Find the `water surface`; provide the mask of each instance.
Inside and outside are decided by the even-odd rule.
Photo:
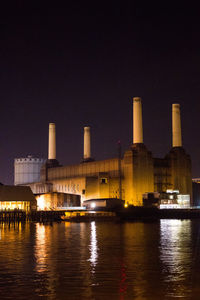
[[[37,223],[15,224],[0,224],[0,299],[108,299],[200,299],[200,221],[161,220],[154,223],[131,222],[123,223],[102,222],[80,223],[54,223],[50,225],[44,225]]]

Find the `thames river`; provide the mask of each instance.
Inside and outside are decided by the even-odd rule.
[[[184,299],[200,299],[200,221],[182,220],[161,220],[153,223],[134,222],[126,223],[102,222],[80,223],[70,223],[66,222],[43,225],[38,223],[12,224],[0,224],[0,299],[92,299]]]

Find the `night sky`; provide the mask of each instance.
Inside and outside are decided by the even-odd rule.
[[[48,132],[48,122],[55,122],[57,129],[57,158],[61,164],[72,164],[80,162],[83,154],[83,126],[91,126],[92,138],[92,156],[96,159],[110,158],[117,156],[117,141],[121,140],[123,151],[129,148],[132,141],[132,96],[142,96],[143,106],[144,142],[155,157],[163,157],[171,149],[171,104],[181,103],[183,145],[192,158],[194,177],[200,177],[200,141],[199,137],[200,127],[200,16],[197,7],[186,6],[160,1],[160,6],[147,5],[141,1],[112,1],[109,5],[94,1],[92,5],[84,1],[71,3],[64,7],[59,6],[59,2],[53,1],[54,6],[46,5],[36,1],[31,6],[31,1],[10,1],[1,13],[0,24],[0,171],[0,183],[13,184],[14,158],[25,157],[30,154],[39,157],[47,158]]]

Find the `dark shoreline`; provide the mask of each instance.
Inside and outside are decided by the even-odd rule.
[[[135,207],[129,207],[127,208],[116,212],[117,216],[122,220],[140,220],[155,219],[153,220],[162,219],[200,219],[200,209],[161,209],[155,208]]]
[[[57,222],[61,221],[78,222],[103,221],[151,221],[163,219],[200,219],[200,209],[160,209],[156,208],[134,207],[129,207],[127,208],[119,209],[111,212],[115,213],[115,216],[109,217],[102,213],[102,216],[96,216],[92,213],[92,217],[86,216],[77,216],[70,219],[64,219],[65,211],[39,211],[31,212],[27,213],[23,211],[0,211],[0,222],[30,221],[37,222]]]

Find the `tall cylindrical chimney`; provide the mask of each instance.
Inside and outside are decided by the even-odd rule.
[[[48,159],[51,160],[55,160],[56,158],[56,128],[55,123],[49,123],[49,142],[48,155]]]
[[[134,97],[133,100],[133,143],[143,143],[143,132],[142,115],[142,107],[141,98],[139,97]]]
[[[84,127],[84,160],[90,159],[91,157],[91,148],[90,133],[90,127]]]
[[[172,104],[172,146],[175,147],[182,147],[182,142],[181,125],[180,106],[180,104]]]

